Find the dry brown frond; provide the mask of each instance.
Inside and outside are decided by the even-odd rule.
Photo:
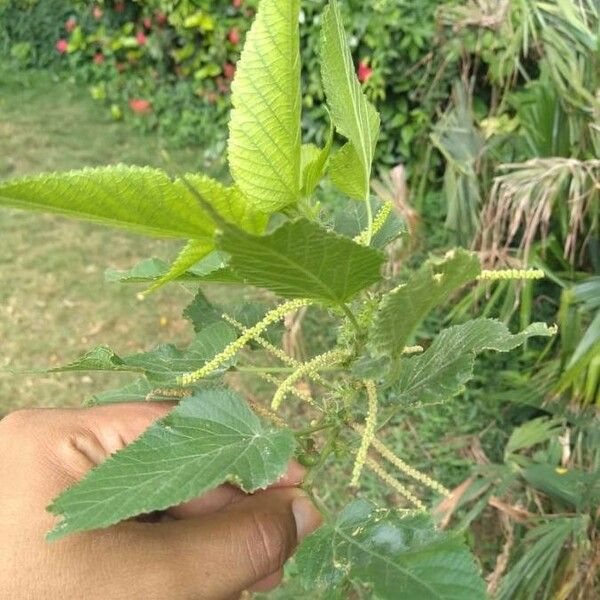
[[[498,168],[504,173],[495,178],[490,197],[483,210],[481,221],[481,228],[476,245],[489,265],[495,265],[513,249],[517,250],[526,265],[533,242],[540,237],[544,241],[548,235],[552,216],[562,208],[566,208],[568,222],[564,224],[568,229],[564,250],[565,256],[574,264],[585,248],[590,232],[586,232],[586,225],[593,206],[599,200],[600,184],[600,160],[583,161],[570,158],[554,157],[556,158],[534,159],[523,163],[503,164]]]

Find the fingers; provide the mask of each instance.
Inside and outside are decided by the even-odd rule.
[[[321,523],[321,517],[307,496],[297,488],[279,488],[264,491],[235,502],[223,510],[204,518],[158,524],[153,526],[153,536],[160,536],[164,546],[177,561],[176,568],[180,574],[177,590],[182,597],[195,597],[203,590],[214,590],[214,599],[226,598],[255,585],[269,587],[279,583],[279,571],[296,547],[298,541],[316,529]]]
[[[177,519],[183,519],[196,518],[206,514],[220,510],[225,507],[246,497],[244,493],[236,487],[226,484],[219,487],[206,493],[202,496],[193,500],[172,508],[168,512],[169,515]],[[301,484],[306,473],[306,469],[293,459],[288,465],[286,473],[276,482],[269,487],[272,488],[280,488],[297,486]]]

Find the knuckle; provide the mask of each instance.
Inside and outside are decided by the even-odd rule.
[[[26,432],[37,415],[37,411],[30,409],[22,409],[10,413],[0,420],[0,435],[18,435]]]

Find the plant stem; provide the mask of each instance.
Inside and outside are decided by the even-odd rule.
[[[303,429],[295,433],[295,437],[302,437],[334,427],[334,425],[330,423],[325,423],[327,424],[318,425],[311,427]]]
[[[347,317],[359,335],[361,332],[360,326],[355,316],[350,309],[346,304],[342,304],[341,307]]]
[[[312,485],[315,478],[326,462],[329,456],[334,450],[336,441],[339,435],[339,429],[335,427],[332,431],[325,444],[320,454],[318,463],[312,467],[304,481],[303,488],[309,490]]]
[[[367,211],[367,227],[365,245],[370,246],[372,241],[373,233],[373,216],[371,204],[369,191],[368,190],[365,199]]]
[[[234,370],[241,372],[254,373],[292,373],[296,371],[297,367],[270,367],[248,366],[236,366]],[[319,371],[326,372],[331,372],[344,370],[338,367],[326,367],[319,369]]]

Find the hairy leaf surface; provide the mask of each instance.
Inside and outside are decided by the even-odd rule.
[[[383,255],[376,250],[359,245],[348,239],[330,232],[307,220],[286,223],[271,234],[263,237],[253,236],[232,228],[227,229],[218,241],[219,247],[231,255],[230,267],[249,284],[266,288],[284,297],[293,298],[308,298],[331,304],[342,304],[361,290],[380,280],[380,268],[384,260]]]
[[[67,365],[51,369],[49,372],[94,371],[123,371],[144,373],[152,383],[163,385],[173,383],[184,374],[197,369],[220,352],[228,345],[236,339],[237,334],[231,326],[223,322],[218,322],[208,326],[198,333],[195,339],[184,351],[171,344],[160,345],[153,350],[121,357],[108,348],[102,346],[93,349],[77,360]],[[233,364],[234,358],[222,366],[227,367]]]
[[[485,587],[471,555],[458,537],[436,531],[429,517],[425,515],[405,516],[395,510],[377,510],[367,501],[356,501],[347,507],[334,523],[326,525],[306,540],[297,554],[297,563],[307,587],[313,589],[315,585],[333,592],[345,583],[353,581],[369,585],[378,599],[387,600],[402,598],[418,600],[486,600]]]
[[[247,37],[232,87],[232,105],[228,154],[231,173],[236,183],[253,206],[263,211],[275,211],[298,201],[300,192],[301,131],[300,126],[301,110],[299,34],[299,0],[262,0],[256,17]]]
[[[462,286],[476,278],[480,272],[480,265],[477,255],[457,248],[448,254],[443,261],[429,260],[403,285],[395,289],[384,297],[376,314],[370,334],[369,346],[375,356],[399,356],[413,334],[424,319],[435,307],[447,300],[452,293]]]
[[[63,519],[49,536],[53,540],[72,532],[102,528],[137,515],[165,509],[192,499],[225,482],[233,482],[248,493],[267,486],[282,476],[295,449],[294,436],[290,430],[276,430],[264,426],[236,393],[225,389],[200,390],[193,396],[184,400],[165,418],[153,425],[136,441],[91,471],[85,479],[56,498],[48,509]]]
[[[174,279],[180,281],[199,282],[240,283],[240,279],[227,267],[228,259],[222,252],[214,251]],[[149,283],[157,281],[168,273],[170,267],[165,261],[155,258],[143,260],[129,270],[122,271],[108,268],[105,272],[105,278],[108,282],[131,283]]]
[[[431,346],[422,354],[402,360],[398,379],[394,385],[391,400],[399,406],[408,403],[429,403],[445,401],[463,390],[466,382],[472,378],[476,355],[487,350],[502,352],[507,352],[524,343],[526,339],[535,336],[551,336],[554,332],[543,323],[534,323],[521,332],[513,335],[501,321],[481,318],[443,330],[435,339]]]
[[[120,165],[65,173],[45,174],[0,182],[0,205],[24,209],[50,212],[125,229],[155,237],[186,238],[211,242],[214,236],[214,224],[184,183],[179,179],[173,180],[160,170]],[[266,222],[266,217],[261,213],[251,210],[239,192],[233,191],[204,176],[191,175],[185,178],[197,191],[223,218],[243,228],[256,233],[260,232]]]
[[[338,132],[349,140],[348,144],[338,151],[331,161],[330,170],[334,182],[353,198],[360,199],[368,199],[373,156],[379,132],[380,120],[375,108],[367,101],[357,77],[342,22],[339,6],[336,0],[330,0],[329,6],[324,10],[321,41],[322,75],[325,92],[333,123]]]

